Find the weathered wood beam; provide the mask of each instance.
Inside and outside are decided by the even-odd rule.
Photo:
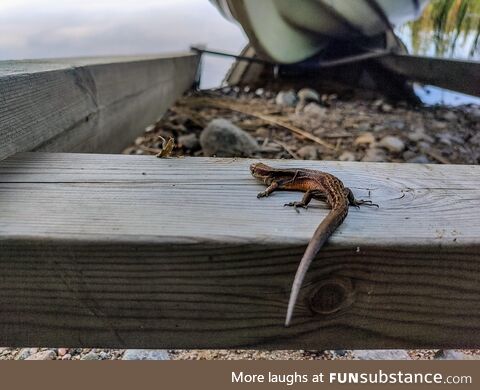
[[[176,98],[191,86],[196,75],[199,57],[192,53],[182,53],[174,55],[159,56],[67,59],[0,62],[0,160],[18,152],[29,151],[73,152],[119,152],[149,125],[159,119]]]
[[[361,348],[480,347],[480,166],[472,166],[286,161],[273,161],[270,165],[322,169],[338,175],[360,198],[374,200],[381,208],[352,209],[345,223],[321,252],[307,277],[291,328],[285,329],[283,324],[290,287],[296,267],[310,237],[327,210],[319,203],[298,214],[282,205],[302,195],[283,191],[260,201],[255,196],[264,187],[250,176],[247,160],[186,158],[182,159],[157,159],[153,157],[28,153],[8,158],[0,163],[0,345],[32,346],[37,345],[173,348],[232,348],[236,347],[324,349]],[[341,309],[332,314],[314,314],[337,306]]]

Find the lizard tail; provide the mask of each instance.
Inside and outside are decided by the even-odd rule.
[[[293,311],[298,298],[301,287],[306,274],[312,262],[319,251],[328,239],[339,226],[340,226],[347,215],[348,211],[348,206],[347,206],[331,210],[325,219],[321,223],[316,230],[307,247],[298,267],[292,286],[288,306],[285,324],[285,327],[289,327],[293,315]]]

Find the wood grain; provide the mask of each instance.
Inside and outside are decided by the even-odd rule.
[[[319,255],[307,277],[291,328],[282,327],[293,275],[311,234],[328,211],[319,203],[298,214],[282,205],[302,195],[283,191],[258,201],[255,194],[264,188],[249,175],[249,160],[188,158],[182,159],[160,159],[144,156],[21,153],[0,163],[0,345],[44,345],[173,348],[234,348],[238,347],[324,349],[363,348],[480,347],[480,166],[468,166],[285,161],[269,162],[275,167],[303,167],[325,170],[339,176],[358,198],[374,200],[381,208],[352,209],[346,221]],[[316,314],[311,302],[319,287],[327,285],[349,286],[348,301],[332,314],[320,314],[326,303],[316,299]]]
[[[120,151],[130,143],[135,136],[142,133],[145,127],[159,119],[176,98],[192,85],[197,71],[198,56],[191,53],[181,53],[176,55],[165,56],[94,58],[0,62],[0,160],[18,152],[29,151],[111,153]]]

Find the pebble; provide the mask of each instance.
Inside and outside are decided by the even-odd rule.
[[[381,111],[385,113],[389,113],[393,111],[393,107],[389,104],[385,103],[381,105]]]
[[[308,103],[303,109],[304,113],[310,116],[319,118],[325,116],[326,112],[327,112],[326,108],[322,107],[315,103]]]
[[[373,129],[374,132],[379,132],[387,130],[387,127],[385,125],[381,124],[378,124],[374,126]]]
[[[255,135],[261,138],[269,138],[270,136],[270,131],[268,128],[264,127],[260,127],[255,131]]]
[[[411,141],[414,142],[418,142],[423,140],[426,141],[430,142],[434,142],[434,140],[432,137],[425,133],[425,129],[422,127],[417,127],[413,129],[413,131],[407,134],[407,138]]]
[[[283,106],[288,106],[293,107],[296,105],[297,101],[297,97],[296,93],[292,90],[288,91],[282,91],[278,93],[275,99],[275,103],[278,105]]]
[[[448,127],[448,123],[440,121],[435,120],[431,122],[431,128],[434,130],[443,130],[447,128]]]
[[[352,152],[346,151],[339,156],[339,160],[342,161],[356,161],[356,157],[355,156]]]
[[[395,136],[386,136],[379,142],[379,146],[383,147],[391,152],[396,153],[402,152],[405,148],[405,143],[399,138]]]
[[[299,90],[297,94],[298,98],[299,99],[301,103],[316,102],[320,102],[320,95],[314,90],[310,88],[304,88],[300,90]]]
[[[256,96],[261,97],[265,94],[265,90],[262,88],[258,88],[257,90],[256,88],[255,94]]]
[[[208,126],[203,130],[200,136],[200,143],[205,156],[230,157],[251,157],[259,148],[257,142],[248,133],[236,126],[232,122],[221,118],[212,120]]]
[[[317,160],[318,158],[318,151],[316,147],[312,145],[308,145],[301,148],[297,151],[298,156],[305,160]]]
[[[200,145],[198,138],[196,134],[192,133],[193,134],[183,135],[178,138],[178,144],[185,147],[186,148],[191,150],[195,150],[199,149]]]
[[[420,156],[413,157],[405,161],[408,163],[426,164],[430,164],[432,162],[424,155],[418,155]]]
[[[384,162],[386,159],[386,155],[384,151],[384,150],[375,147],[371,147],[366,151],[365,155],[362,159],[361,161],[366,162]]]
[[[170,360],[169,355],[167,350],[154,350],[136,349],[132,349],[126,351],[123,356],[122,360]]]
[[[363,360],[412,360],[408,354],[405,350],[400,350],[356,350],[352,351],[352,356],[353,354],[354,359]]]
[[[400,120],[390,120],[385,122],[386,126],[391,129],[396,130],[402,131],[403,130],[406,128],[406,124],[404,121]]]
[[[68,353],[68,349],[66,348],[58,348],[57,353],[59,356],[63,356],[67,354]]]
[[[81,360],[101,360],[101,358],[98,353],[91,351],[85,355],[82,358],[81,356]]]
[[[460,351],[452,350],[441,350],[435,355],[435,359],[440,360],[477,360],[476,357],[471,356],[464,353]]]
[[[32,353],[30,348],[25,348],[21,349],[16,357],[16,360],[24,360],[28,358]]]
[[[68,353],[66,354],[60,358],[62,359],[60,360],[71,360],[72,356],[72,355]]]
[[[473,107],[475,108],[471,108],[468,112],[468,118],[473,122],[480,122],[480,108],[479,108]]]
[[[444,112],[441,116],[441,118],[447,121],[456,121],[458,119],[456,114],[452,111],[449,110],[449,111]]]
[[[356,138],[354,141],[354,145],[358,146],[361,145],[370,145],[375,143],[375,137],[370,133],[364,133]]]
[[[57,356],[54,350],[49,350],[45,351],[41,351],[33,354],[24,359],[27,360],[38,360],[36,361],[43,360],[55,360],[56,356]]]
[[[151,132],[155,130],[156,126],[154,124],[152,125],[151,125],[145,128],[145,132]]]
[[[369,123],[364,122],[357,125],[356,130],[360,132],[365,132],[371,130],[371,124]]]

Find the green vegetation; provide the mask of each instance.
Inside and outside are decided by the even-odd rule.
[[[411,46],[415,54],[423,54],[427,53],[432,49],[432,40],[434,45],[434,54],[443,57],[450,56],[455,57],[459,56],[464,57],[477,57],[480,53],[480,0],[432,0],[430,4],[426,7],[425,11],[421,18],[408,24],[411,34]]]

